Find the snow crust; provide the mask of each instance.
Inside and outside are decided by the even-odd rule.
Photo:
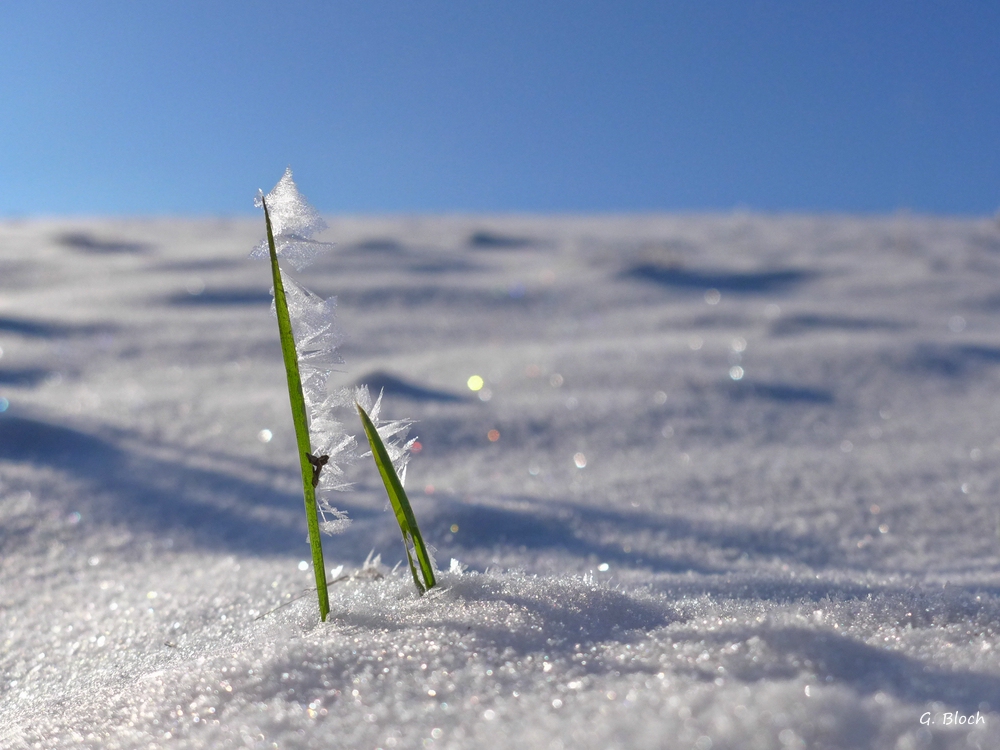
[[[366,384],[382,393],[382,420],[416,419],[408,489],[425,538],[451,564],[433,593],[419,598],[400,561],[404,552],[379,480],[366,461],[344,466],[352,528],[325,544],[331,571],[331,619],[318,623],[292,430],[265,265],[243,260],[262,228],[252,220],[8,221],[0,225],[0,742],[5,748],[853,748],[1000,747],[1000,326],[1000,227],[991,219],[732,216],[342,218],[279,230],[289,236],[338,239],[338,251],[315,260],[301,295],[290,273],[286,288],[314,319],[307,334],[351,363],[317,362],[328,395]],[[348,340],[332,332],[333,294]]]

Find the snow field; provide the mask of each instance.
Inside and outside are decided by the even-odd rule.
[[[331,621],[319,624],[312,593],[294,445],[265,265],[244,259],[261,235],[260,222],[239,220],[9,221],[0,226],[0,398],[0,624],[0,747],[222,747],[853,748],[996,747],[1000,741],[998,470],[1000,231],[992,220],[767,216],[335,218],[324,237],[340,244],[302,278],[321,297],[337,296],[347,367],[330,385],[384,385],[387,417],[413,417],[420,446],[406,481],[422,531],[441,561],[460,560],[435,594],[418,599],[406,571],[389,569],[404,555],[377,476],[356,465],[346,471],[356,490],[336,498],[354,524],[325,544],[328,564],[349,576],[331,587]],[[389,566],[363,566],[372,548]],[[947,723],[947,715],[982,718],[977,724]]]

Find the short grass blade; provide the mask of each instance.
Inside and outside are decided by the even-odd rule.
[[[271,220],[266,201],[262,204],[264,210],[280,339],[287,379],[288,389],[303,482],[304,500],[308,531],[318,595],[321,620],[325,621],[329,612],[328,594],[313,478],[314,469],[309,459],[311,448],[306,409],[293,333],[278,262]]]
[[[370,418],[360,404],[356,404],[357,409],[372,451],[372,455],[379,470],[403,537],[404,545],[411,573],[418,591],[422,594],[436,585],[436,581],[431,560],[423,541],[413,512],[405,492],[382,440]],[[410,550],[411,544],[419,564],[419,575]]]

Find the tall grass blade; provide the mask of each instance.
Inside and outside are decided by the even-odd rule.
[[[408,562],[415,584],[420,594],[436,585],[436,581],[431,560],[423,541],[413,512],[401,482],[394,468],[387,450],[374,424],[362,406],[355,403],[370,445],[373,457],[380,473],[402,534]],[[419,563],[419,575],[410,550],[411,545]]]
[[[325,621],[329,612],[329,604],[324,562],[313,479],[314,469],[310,461],[311,449],[306,409],[293,333],[280,271],[271,220],[266,201],[262,198],[267,233],[267,237],[280,339],[287,379],[289,396],[302,474],[305,509],[320,611],[321,620]]]

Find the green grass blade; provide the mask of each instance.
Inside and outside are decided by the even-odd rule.
[[[313,468],[308,458],[311,448],[306,410],[293,333],[278,262],[271,220],[265,199],[263,204],[274,290],[275,305],[277,314],[280,339],[287,379],[288,389],[303,482],[304,500],[312,559],[318,595],[321,620],[325,621],[329,612],[328,595],[324,561],[313,480]]]
[[[418,590],[421,594],[436,585],[436,581],[428,552],[423,541],[408,499],[383,442],[370,418],[360,404],[356,404],[357,409],[372,451],[372,455],[380,473],[402,534],[409,566]],[[419,577],[410,552],[410,542],[418,561],[423,580]]]

